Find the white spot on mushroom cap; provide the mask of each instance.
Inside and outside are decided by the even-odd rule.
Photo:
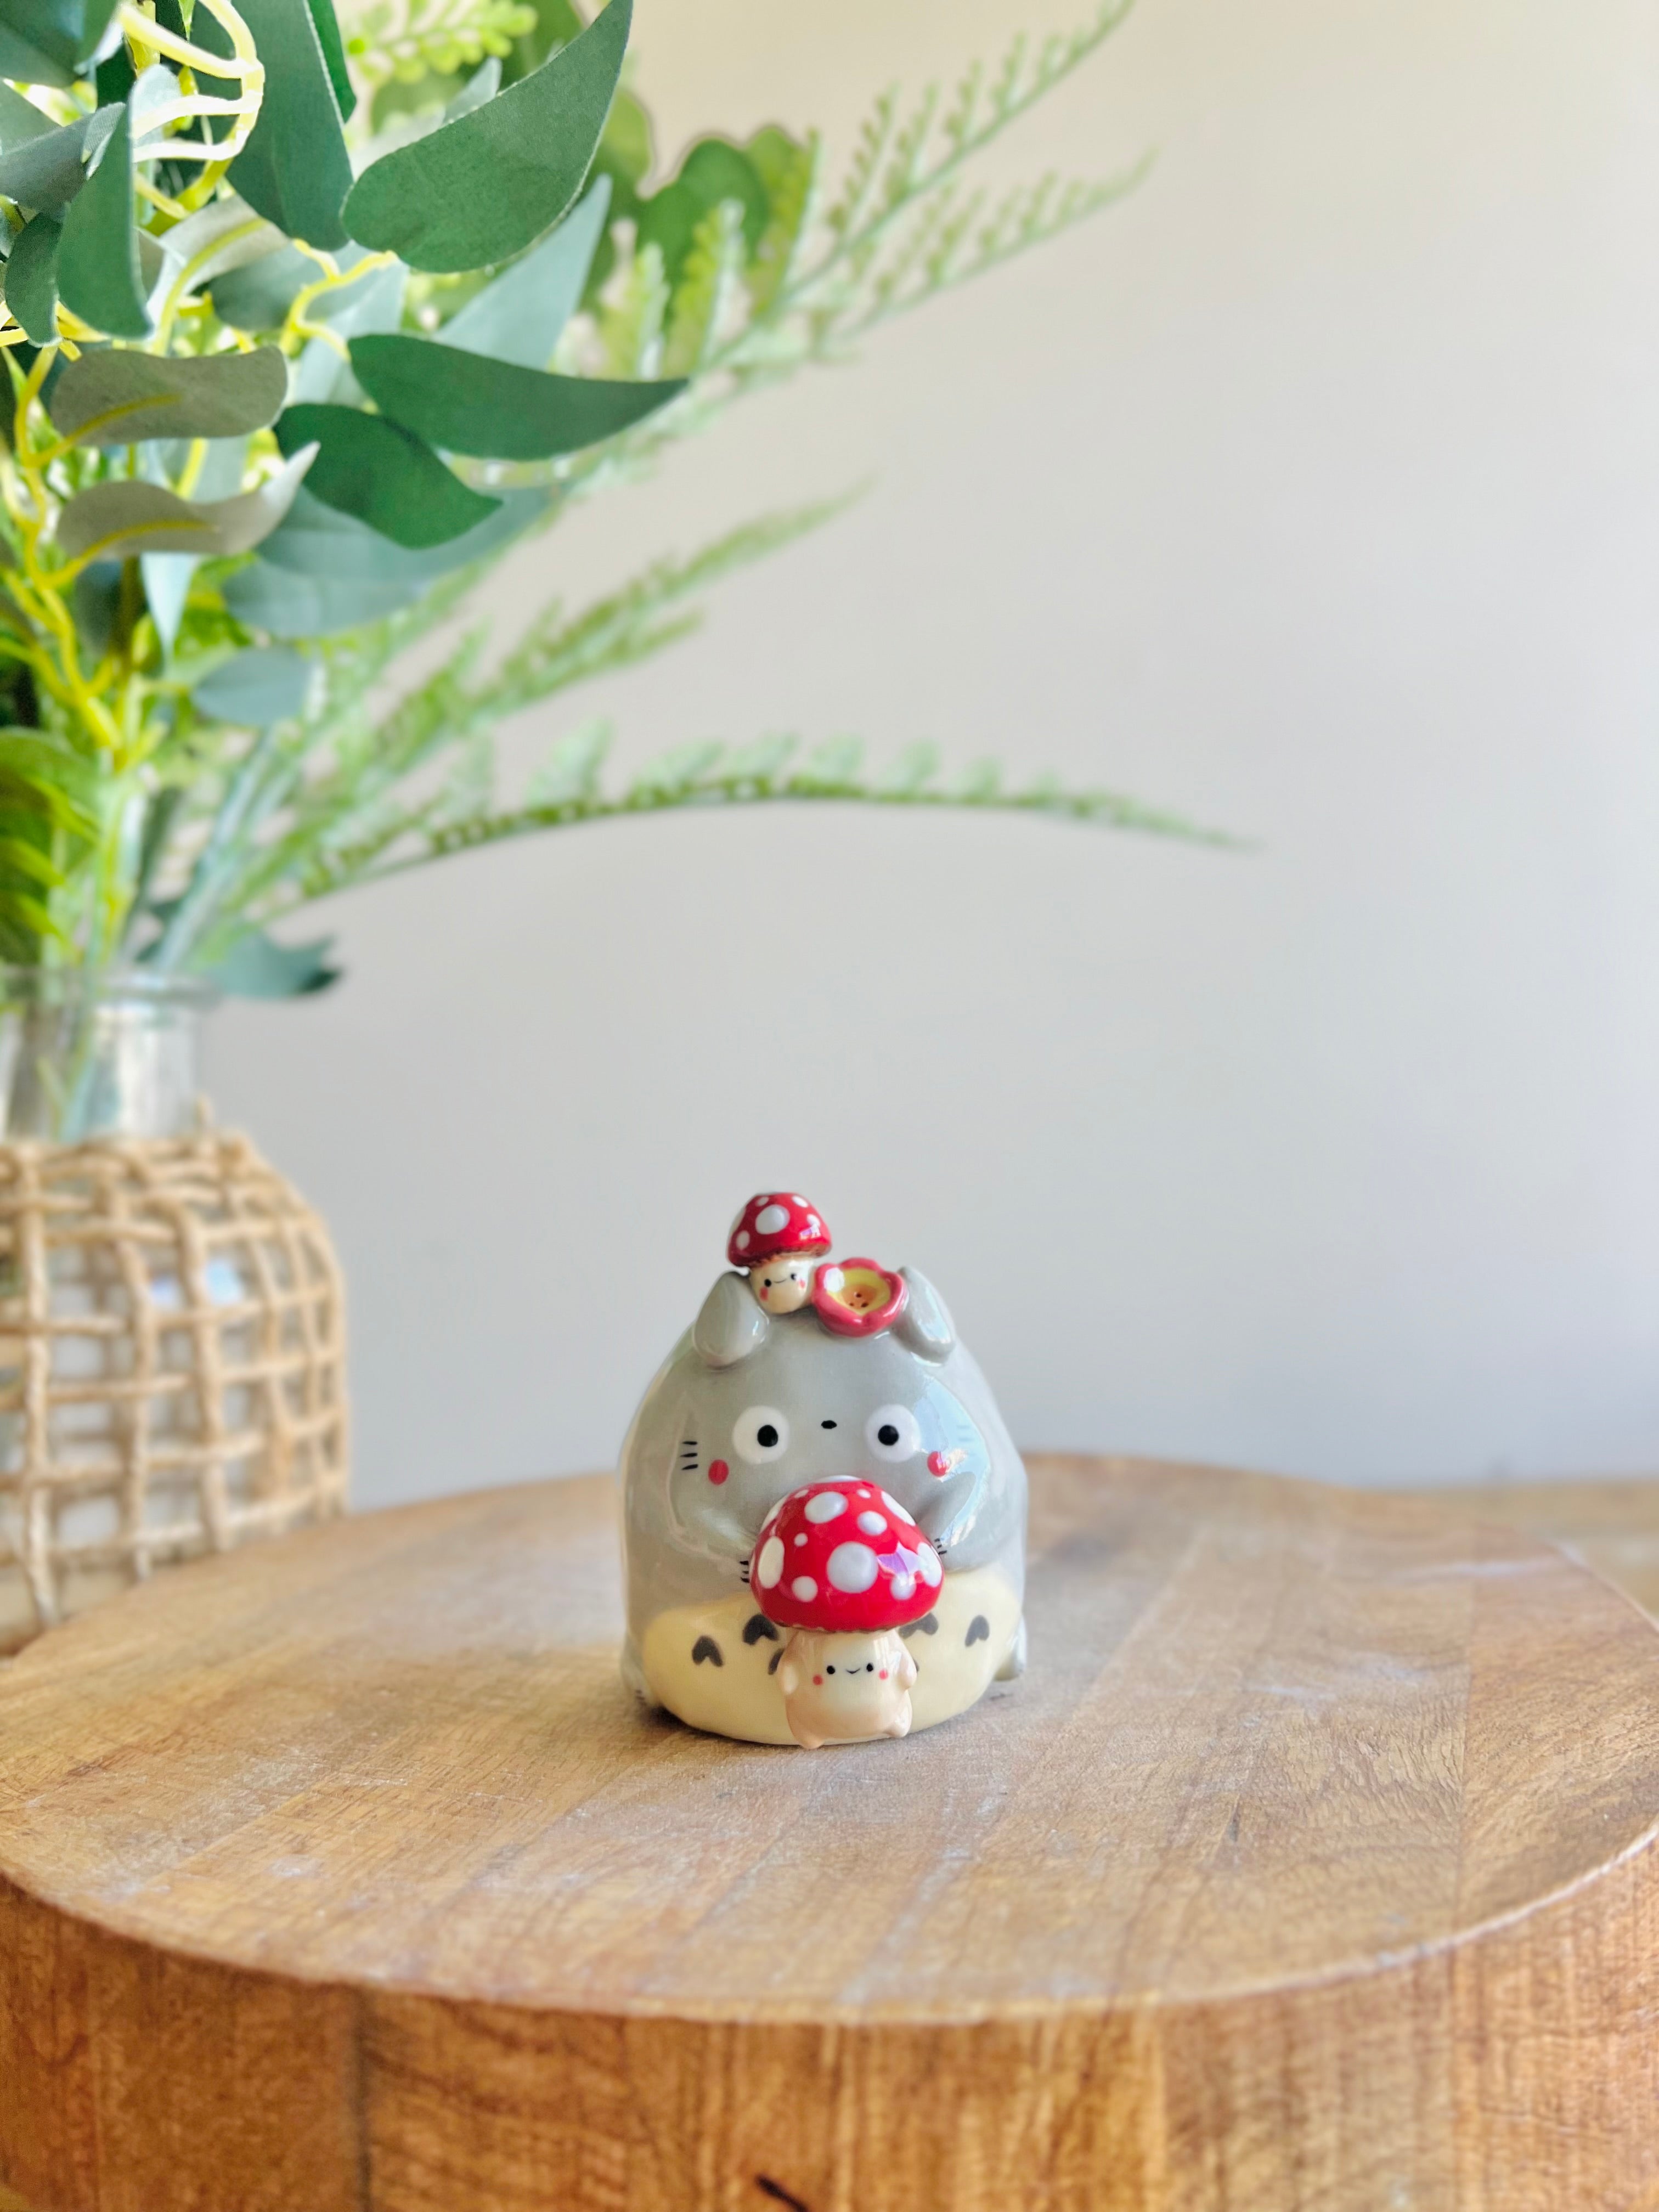
[[[740,1230],[736,1234],[733,1240],[738,1249],[746,1249],[750,1240],[748,1231]]]
[[[869,1589],[876,1580],[880,1568],[876,1554],[868,1545],[860,1541],[847,1541],[835,1547],[826,1564],[826,1574],[833,1589],[854,1595]]]
[[[824,1523],[838,1516],[847,1510],[847,1500],[839,1492],[826,1491],[810,1498],[805,1508],[805,1519],[815,1523]]]
[[[891,1596],[899,1602],[907,1601],[913,1595],[915,1584],[915,1577],[908,1572],[895,1575],[892,1578],[890,1586]]]
[[[791,1589],[794,1598],[802,1602],[809,1602],[817,1595],[817,1583],[812,1577],[802,1575],[795,1577],[792,1582]]]
[[[797,1547],[803,1546],[807,1542],[806,1532],[801,1531],[795,1534],[793,1540]]]
[[[882,1498],[889,1511],[907,1523],[914,1525],[914,1516],[884,1489],[881,1492]]]
[[[781,1576],[786,1556],[784,1546],[780,1539],[774,1536],[763,1544],[757,1560],[756,1572],[757,1581],[763,1589],[770,1589],[775,1586]]]
[[[757,1215],[754,1225],[757,1231],[764,1235],[769,1235],[783,1228],[788,1221],[788,1212],[786,1207],[775,1204],[769,1204]]]
[[[871,1535],[880,1535],[886,1533],[888,1523],[881,1515],[872,1510],[864,1510],[857,1516],[857,1526],[865,1533]]]
[[[923,1580],[931,1587],[936,1587],[942,1579],[942,1567],[936,1553],[931,1547],[924,1541],[919,1547],[920,1569]]]
[[[793,1202],[796,1205],[804,1208],[808,1207],[809,1202],[799,1194],[793,1194]]]

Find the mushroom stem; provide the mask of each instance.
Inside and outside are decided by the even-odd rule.
[[[778,1673],[787,1723],[798,1743],[806,1749],[907,1735],[912,1721],[910,1691],[918,1674],[915,1662],[896,1631],[827,1632],[798,1627],[787,1639]]]

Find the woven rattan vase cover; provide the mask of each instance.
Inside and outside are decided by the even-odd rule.
[[[323,1222],[240,1134],[213,1133],[188,1137],[0,1145],[0,1651],[15,1648],[55,1620],[159,1565],[327,1516],[343,1507],[348,1475],[343,1295],[339,1270]]]

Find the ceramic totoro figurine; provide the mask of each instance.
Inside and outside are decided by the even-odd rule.
[[[889,1270],[872,1260],[817,1261],[805,1303],[793,1306],[797,1273],[768,1264],[828,1249],[822,1217],[796,1193],[757,1194],[738,1218],[727,1257],[750,1272],[722,1273],[645,1395],[623,1448],[623,1542],[628,1613],[623,1678],[643,1698],[702,1729],[755,1742],[842,1741],[901,1733],[898,1692],[908,1688],[909,1729],[920,1731],[966,1710],[994,1680],[1022,1673],[1026,1475],[985,1381],[929,1283],[914,1269]],[[814,1699],[810,1672],[795,1683],[796,1732],[778,1679],[790,1630],[769,1613],[820,1629],[817,1614],[778,1603],[803,1572],[763,1558],[763,1530],[795,1492],[846,1488],[852,1482],[876,1493],[849,1502],[885,1524],[873,1547],[907,1546],[933,1594],[926,1612],[878,1625],[883,1644],[898,1636],[916,1671],[914,1683],[867,1694],[854,1735],[823,1724],[830,1709],[852,1711],[838,1674],[836,1700]],[[779,1312],[760,1293],[781,1288],[787,1310]]]

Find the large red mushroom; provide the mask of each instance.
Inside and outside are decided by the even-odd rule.
[[[763,1527],[751,1576],[751,1590],[763,1613],[789,1631],[778,1674],[792,1734],[806,1748],[908,1734],[911,1720],[909,1692],[917,1668],[896,1631],[928,1613],[943,1576],[942,1563],[907,1510],[878,1485],[861,1479],[842,1478],[804,1485],[779,1503]]]
[[[811,1295],[813,1260],[829,1251],[831,1241],[820,1214],[805,1198],[793,1192],[766,1192],[751,1196],[733,1223],[727,1249],[727,1261],[733,1268],[746,1269],[755,1297],[769,1314],[787,1313],[804,1306]]]

